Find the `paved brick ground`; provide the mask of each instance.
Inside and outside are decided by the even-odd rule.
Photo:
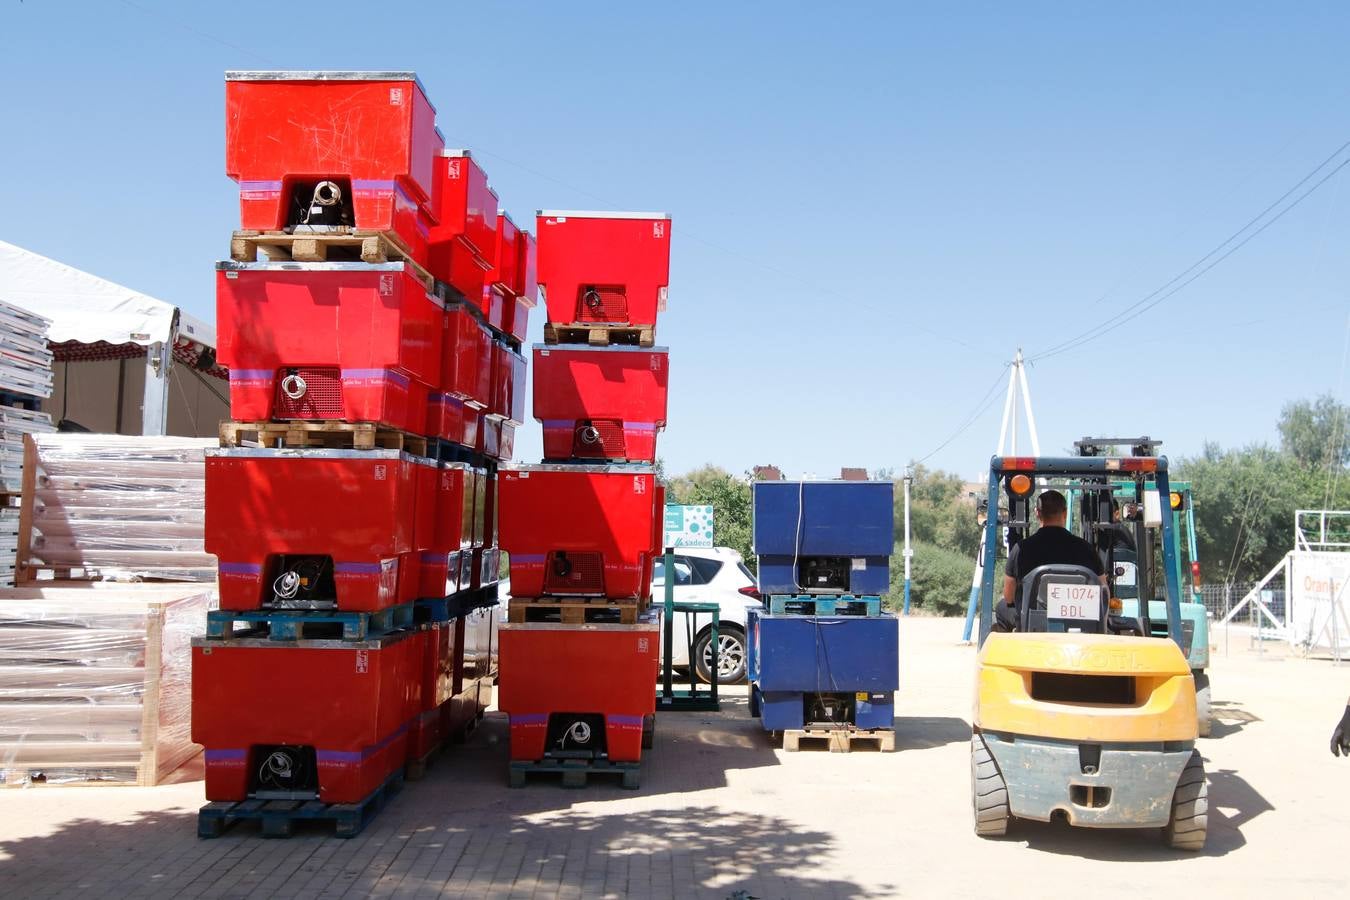
[[[0,792],[0,897],[243,897],[574,898],[651,897],[764,898],[899,896],[1037,896],[1068,889],[1098,897],[1176,896],[1200,891],[1254,897],[1278,890],[1316,896],[1343,895],[1349,886],[1343,848],[1350,833],[1350,761],[1332,759],[1326,748],[1330,728],[1350,689],[1350,666],[1247,654],[1243,639],[1213,667],[1221,719],[1216,738],[1205,742],[1214,808],[1209,849],[1197,858],[1167,851],[1154,833],[1084,831],[1020,822],[1004,841],[981,842],[970,834],[968,806],[968,717],[973,651],[956,645],[959,622],[919,619],[903,623],[903,695],[897,754],[775,751],[746,712],[742,690],[717,714],[663,715],[637,793],[603,782],[575,792],[541,779],[518,791],[505,787],[505,721],[493,714],[469,744],[442,755],[422,782],[411,783],[356,840],[336,840],[317,827],[288,840],[264,840],[244,825],[211,842],[195,838],[195,811],[202,802],[201,784],[188,769],[178,783],[151,789],[47,787]]]

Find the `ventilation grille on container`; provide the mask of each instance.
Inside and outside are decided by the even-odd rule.
[[[602,458],[619,459],[626,458],[624,435],[622,424],[619,420],[598,419],[579,421],[574,433],[573,458]]]
[[[335,367],[298,367],[282,369],[277,380],[274,419],[343,419],[343,394],[339,369]]]
[[[589,552],[577,553],[558,551],[548,556],[544,587],[547,594],[569,595],[604,595],[603,567],[603,559],[600,553]]]
[[[628,322],[628,310],[625,290],[623,286],[609,286],[591,285],[580,288],[576,322]]]

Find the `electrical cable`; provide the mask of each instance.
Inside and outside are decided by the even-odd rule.
[[[911,463],[911,465],[920,465],[949,445],[977,421],[986,412],[996,395],[996,391],[1003,379],[1002,370],[992,383],[982,398],[975,405],[973,411],[959,428],[940,444],[926,455]],[[1004,367],[1005,371],[1010,364],[1005,363]]]
[[[1172,278],[1137,301],[1095,326],[1079,334],[1028,358],[1028,362],[1046,359],[1077,348],[1106,335],[1173,296],[1231,256],[1299,205],[1350,163],[1350,156],[1343,160],[1272,217],[1262,220],[1345,151],[1350,145],[1348,140],[1272,203],[1200,258]],[[1258,222],[1262,223],[1243,237]]]

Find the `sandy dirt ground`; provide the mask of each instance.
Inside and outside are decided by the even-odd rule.
[[[1350,692],[1350,666],[1254,650],[1246,632],[1217,633],[1212,676],[1217,718],[1214,737],[1200,742],[1210,780],[1211,817],[1208,848],[1198,856],[1170,851],[1153,831],[1088,831],[1057,824],[1015,823],[1006,839],[985,842],[972,835],[969,810],[968,737],[974,650],[959,644],[960,621],[918,618],[903,621],[896,753],[776,750],[747,713],[744,688],[731,688],[721,713],[663,714],[636,793],[602,780],[576,791],[540,779],[519,790],[507,789],[505,718],[493,712],[469,742],[440,755],[424,780],[408,785],[357,839],[339,840],[314,827],[286,840],[264,840],[247,824],[209,842],[196,838],[194,813],[204,800],[199,768],[185,767],[174,784],[151,788],[44,786],[0,791],[0,897],[585,897],[795,898],[800,897],[1042,897],[1064,891],[1095,898],[1155,896],[1344,897],[1350,889],[1350,760],[1331,757],[1328,738]]]

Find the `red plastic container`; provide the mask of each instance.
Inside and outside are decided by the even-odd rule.
[[[658,617],[653,609],[636,625],[594,624],[572,628],[557,625],[507,624],[500,627],[501,670],[498,706],[510,716],[510,759],[535,762],[548,756],[546,741],[551,713],[577,713],[604,714],[606,749],[610,761],[635,762],[640,760],[644,716],[655,713],[655,684],[659,666]]]
[[[428,229],[435,219],[433,162],[444,144],[435,126],[435,113],[414,73],[286,72],[227,72],[226,77],[226,173],[239,184],[242,229],[277,230],[297,223],[296,211],[307,209],[316,183],[330,180],[342,191],[352,227],[393,232],[419,263],[426,264]]]
[[[535,345],[534,352],[533,416],[543,424],[544,456],[546,460],[603,459],[655,462],[657,434],[666,426],[668,383],[668,352],[665,348],[643,349],[620,346],[603,347]]]
[[[662,213],[540,211],[537,221],[538,255],[538,283],[544,295],[548,322],[558,325],[597,323],[624,323],[636,326],[655,326],[657,314],[664,309],[669,276],[670,218]]]
[[[498,211],[498,197],[488,184],[487,175],[467,151],[446,149],[440,152],[435,161],[435,180],[439,190],[437,201],[439,223],[430,232],[429,269],[437,279],[448,283],[470,300],[477,301],[492,265],[495,252]]]
[[[420,587],[418,597],[445,597],[469,585],[460,585],[461,553],[471,547],[475,510],[476,471],[466,463],[443,462],[436,468],[426,467],[436,479],[436,511],[430,539],[420,543]]]
[[[530,311],[534,306],[526,302],[523,297],[516,297],[507,309],[507,314],[502,330],[523,343],[527,338]]]
[[[486,409],[492,402],[493,348],[494,344],[491,333],[482,323],[481,316],[476,309],[464,304],[455,303],[447,306],[444,319],[443,353],[438,387],[439,391],[462,399],[472,409]]]
[[[434,480],[418,470],[433,469],[438,464],[396,451],[224,449],[206,451],[205,549],[219,557],[221,609],[256,610],[272,599],[273,584],[282,572],[282,556],[316,556],[331,559],[337,609],[365,612],[416,599],[420,585],[416,510],[435,506]]]
[[[230,369],[231,415],[236,420],[327,419],[378,423],[416,433],[424,430],[429,389],[442,377],[441,347],[446,315],[442,305],[402,263],[371,265],[356,263],[221,263],[217,264],[217,318],[220,363]]]
[[[479,415],[477,411],[468,407],[463,399],[448,394],[431,393],[428,402],[428,416],[425,433],[430,436],[449,441],[470,448],[476,445]]]
[[[486,323],[498,332],[506,332],[507,309],[513,305],[513,297],[497,285],[485,285],[482,290],[480,308]]]
[[[520,257],[517,269],[517,281],[514,291],[519,298],[523,300],[530,309],[534,308],[537,302],[538,284],[537,255],[537,243],[534,235],[528,231],[521,230],[518,242]]]
[[[478,439],[475,448],[478,453],[491,459],[500,459],[501,436],[502,418],[486,414],[479,421]]]
[[[649,597],[651,543],[654,519],[664,513],[657,508],[655,470],[648,466],[610,466],[541,464],[503,468],[498,472],[499,520],[499,544],[509,555],[512,595],[527,597],[579,595],[642,599]]]
[[[421,711],[423,681],[420,670],[423,645],[416,632],[404,631],[365,641],[310,641],[296,645],[261,639],[210,640],[194,638],[192,652],[192,740],[205,747],[206,798],[211,801],[238,801],[248,799],[251,777],[261,764],[260,747],[279,745],[313,747],[317,764],[320,801],[328,803],[355,803],[369,795],[407,760],[408,730]]]
[[[493,268],[490,275],[489,283],[501,289],[506,295],[514,296],[521,285],[519,269],[523,247],[521,233],[509,215],[504,212],[499,212],[498,216]]]
[[[421,700],[419,713],[413,720],[409,729],[407,758],[409,762],[421,761],[441,744],[445,736],[445,719],[441,707],[452,699],[455,673],[455,622],[429,622],[418,627],[422,645],[419,670],[421,685]]]
[[[492,402],[489,408],[489,414],[500,419],[507,419],[517,424],[522,423],[524,416],[525,396],[524,391],[527,374],[527,360],[504,342],[495,342],[493,350],[493,369]]]

